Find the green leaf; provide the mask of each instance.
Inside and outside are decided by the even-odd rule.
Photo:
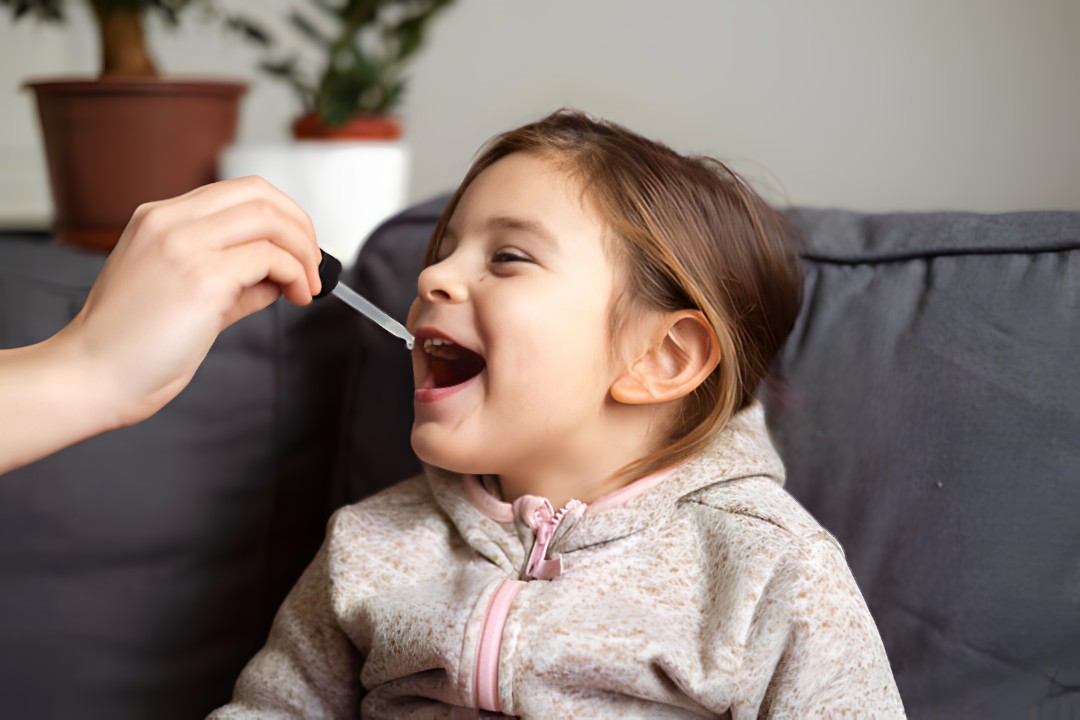
[[[282,61],[264,61],[259,63],[259,69],[273,76],[284,78],[291,78],[295,77],[297,73],[294,58],[290,58]]]
[[[373,22],[376,18],[379,0],[347,0],[341,11],[342,18],[346,20],[347,27],[358,28],[363,25]]]
[[[264,28],[256,23],[242,16],[231,16],[226,19],[226,27],[231,30],[240,33],[245,39],[265,48],[273,46],[274,42],[272,38]]]
[[[0,5],[12,7],[12,17],[14,22],[27,15],[32,15],[42,21],[59,22],[65,19],[61,11],[60,0],[0,0]]]
[[[307,18],[295,10],[289,13],[289,19],[292,25],[300,31],[300,33],[323,48],[327,49],[332,46],[332,41],[327,37]]]
[[[190,0],[145,0],[141,2],[129,0],[121,0],[112,4],[116,6],[128,6],[123,8],[136,13],[144,7],[159,14],[167,25],[174,27],[179,24],[179,13],[191,4]]]
[[[357,46],[351,45],[343,49],[349,60],[342,71],[351,75],[356,83],[365,86],[376,84],[382,72],[380,66],[375,63],[363,54]]]
[[[326,0],[311,0],[312,4],[321,10],[334,17],[340,19],[343,17],[343,9],[344,5],[333,3]]]
[[[348,121],[353,115],[353,109],[356,104],[356,98],[339,91],[332,93],[324,93],[319,96],[319,102],[316,106],[317,111],[325,124],[331,127],[337,127]]]
[[[403,60],[414,54],[422,45],[424,37],[423,31],[426,18],[422,15],[404,21],[397,27],[396,31],[400,39],[396,60]]]
[[[361,95],[369,85],[354,73],[338,71],[331,71],[325,75],[321,84],[316,102],[316,109],[326,124],[330,126],[339,126],[348,120],[352,115]]]

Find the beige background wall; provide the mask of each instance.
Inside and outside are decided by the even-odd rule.
[[[421,199],[454,186],[479,144],[492,134],[567,104],[606,116],[688,152],[706,152],[734,162],[759,186],[797,204],[871,210],[959,209],[993,212],[1051,208],[1080,210],[1080,7],[1078,0],[917,0],[887,3],[858,0],[671,0],[661,3],[628,0],[461,0],[434,25],[428,46],[413,67],[414,78],[403,113],[413,152],[411,199]],[[33,106],[18,86],[26,76],[93,70],[97,49],[82,4],[69,2],[70,25],[64,29],[0,19],[0,225],[43,223],[48,217],[48,202]],[[253,83],[244,105],[239,142],[281,142],[296,105],[285,88],[254,72],[254,52],[191,14],[177,33],[151,28],[162,66],[170,72],[248,77]],[[298,3],[285,0],[229,0],[220,4],[273,20]]]

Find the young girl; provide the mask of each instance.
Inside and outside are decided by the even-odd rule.
[[[244,669],[231,704],[212,717],[473,717],[493,713],[530,718],[903,717],[903,710],[881,641],[837,543],[782,489],[783,468],[769,440],[754,391],[795,320],[801,295],[798,260],[777,215],[743,182],[718,161],[684,157],[615,125],[564,111],[496,138],[480,154],[449,204],[432,237],[408,325],[416,336],[413,446],[426,473],[335,514],[321,550],[280,609],[266,646]]]

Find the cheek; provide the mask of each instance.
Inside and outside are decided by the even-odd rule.
[[[517,308],[503,307],[513,315],[503,327],[511,328],[503,339],[508,353],[501,368],[531,403],[547,400],[546,404],[554,407],[562,404],[594,400],[596,395],[606,393],[606,388],[596,388],[606,382],[609,371],[607,339],[608,329],[607,305],[590,307],[579,302],[575,298],[557,297],[521,305]]]

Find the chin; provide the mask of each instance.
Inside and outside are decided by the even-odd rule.
[[[414,427],[411,437],[411,445],[416,456],[424,463],[451,472],[465,474],[493,474],[492,468],[484,466],[482,454],[465,451],[465,443],[457,442],[449,442],[445,439],[438,441],[430,437],[431,433]]]

